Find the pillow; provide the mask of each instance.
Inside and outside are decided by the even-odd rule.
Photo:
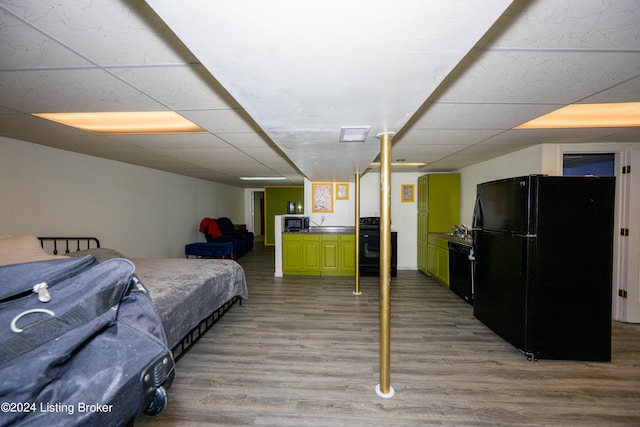
[[[39,240],[35,236],[27,235],[21,235],[17,236],[0,236],[0,266],[5,265],[44,260],[53,259],[66,258],[63,256],[59,256],[47,254],[42,248]]]

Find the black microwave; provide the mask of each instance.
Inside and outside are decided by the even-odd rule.
[[[310,224],[309,217],[305,216],[284,216],[284,231],[295,232],[309,231]]]

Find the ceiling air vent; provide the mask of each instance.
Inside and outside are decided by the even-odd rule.
[[[370,126],[355,126],[353,127],[340,127],[340,133],[339,142],[364,142],[370,129]]]

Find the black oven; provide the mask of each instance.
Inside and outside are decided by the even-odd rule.
[[[379,276],[380,272],[380,234],[379,217],[366,217],[360,219],[360,252],[359,267],[361,276]],[[397,232],[391,231],[391,277],[397,277]]]

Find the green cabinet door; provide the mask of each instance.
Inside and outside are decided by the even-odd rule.
[[[315,274],[319,274],[321,269],[320,248],[320,236],[315,234],[302,234],[302,251],[303,261],[302,270],[312,275]]]
[[[285,275],[315,275],[338,276],[353,276],[355,272],[355,236],[348,234],[322,234],[300,233],[283,233],[282,246],[283,271]]]
[[[428,232],[451,232],[453,224],[459,224],[460,216],[460,174],[433,174],[428,176],[429,183],[428,188],[427,206],[428,214]]]
[[[320,257],[320,236],[316,234],[290,233],[284,233],[282,240],[282,253],[283,271],[285,275],[319,275],[321,270]]]
[[[282,243],[283,247],[282,250],[283,258],[282,256],[283,272],[286,274],[292,274],[293,271],[302,271],[302,244],[301,235],[295,234],[283,234]]]
[[[427,260],[428,258],[427,274],[432,276],[435,279],[449,288],[449,262],[448,241],[447,239],[434,236],[429,236],[428,243],[428,253]]]
[[[335,275],[339,269],[339,256],[340,236],[336,234],[332,235],[322,235],[322,274],[331,275]]]
[[[432,245],[428,243],[429,233],[447,233],[452,231],[452,226],[460,222],[460,174],[427,174],[418,178],[418,184],[417,247],[417,265],[419,270],[426,274],[431,275],[436,271],[443,271],[438,280],[445,280],[448,284],[448,269],[438,268],[437,263],[444,267],[445,259],[448,264],[448,250],[438,251]]]
[[[438,248],[438,274],[437,279],[448,288],[450,284],[449,279],[449,255],[448,248],[446,249]]]
[[[329,276],[351,276],[355,274],[355,236],[348,234],[324,234],[322,237],[322,265],[321,274]]]
[[[341,275],[345,275],[350,276],[355,275],[356,260],[355,257],[355,235],[342,234],[340,237],[340,249],[341,247],[340,260],[339,271]]]
[[[418,270],[426,274],[428,269],[427,265],[428,243],[427,238],[428,240],[427,225],[428,215],[426,212],[422,212],[418,211],[418,233],[417,262]]]

